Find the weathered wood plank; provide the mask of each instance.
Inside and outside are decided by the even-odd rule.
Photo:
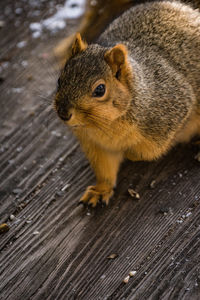
[[[30,207],[26,206],[18,216],[22,220],[28,214],[33,223],[16,227],[15,235],[17,239],[10,249],[10,255],[6,254],[1,261],[7,269],[7,274],[12,274],[12,278],[9,277],[7,285],[8,291],[15,293],[26,299],[36,292],[35,299],[44,299],[43,293],[47,293],[48,287],[53,285],[55,292],[51,292],[48,299],[72,299],[73,294],[84,299],[95,299],[99,295],[101,300],[107,296],[116,299],[131,296],[134,285],[139,294],[142,288],[143,293],[141,297],[145,299],[144,284],[148,286],[148,276],[152,286],[152,275],[158,287],[158,279],[155,266],[161,271],[161,265],[166,268],[165,258],[176,266],[176,261],[171,260],[172,257],[186,255],[191,246],[191,240],[195,245],[199,228],[191,225],[199,223],[198,205],[199,193],[198,180],[198,164],[194,161],[188,175],[178,176],[172,181],[177,185],[171,184],[171,189],[168,182],[161,182],[157,188],[151,191],[146,183],[143,187],[143,196],[139,202],[129,199],[126,193],[127,183],[122,180],[119,184],[120,193],[126,200],[121,199],[118,191],[111,207],[95,211],[89,216],[80,208],[74,209],[80,193],[79,186],[79,179],[73,186],[75,196],[70,197],[70,188],[67,193],[68,197],[73,198],[72,203],[60,198],[49,206],[45,197],[46,191],[40,191],[41,196],[36,198]],[[56,260],[52,268],[48,269],[49,275],[37,295],[38,286],[34,284],[34,291],[30,290],[27,297],[18,287],[19,281],[16,282],[16,276],[22,276],[22,282],[27,277],[32,281],[35,276],[38,278],[39,284],[45,275],[40,263],[42,259],[47,259],[46,265],[49,260]],[[176,162],[176,155],[180,156],[180,150],[185,150],[190,162],[193,152],[189,149],[180,148],[165,160],[152,164],[137,164],[142,175],[151,166],[155,177],[160,175],[155,173],[155,168],[159,170],[167,161],[171,162],[172,170],[177,167]],[[131,282],[133,286],[122,286],[122,279],[131,269],[138,270],[137,274]],[[190,176],[193,171],[196,176],[197,187],[193,186],[192,191],[188,190]],[[124,178],[122,174],[131,172],[135,164],[126,164],[122,170],[120,178]],[[171,207],[172,211],[165,216],[159,213],[160,207]],[[108,261],[106,258],[108,254],[117,252],[120,256],[114,261]],[[138,186],[148,181],[145,177],[140,179]],[[18,268],[15,273],[8,269],[10,265]],[[37,236],[31,235],[36,229],[41,233]],[[182,224],[181,216],[189,214]],[[171,267],[172,272],[180,272],[178,269]],[[173,244],[180,244],[174,249]],[[179,194],[180,189],[185,198]],[[129,181],[134,183],[130,175]],[[13,254],[14,248],[19,250]],[[49,189],[46,195],[51,195]],[[31,252],[32,257],[31,262],[29,256]],[[188,238],[184,237],[187,231]],[[181,156],[182,161],[184,166],[183,156]],[[147,269],[147,275],[143,274]],[[183,246],[184,252],[180,251]]]

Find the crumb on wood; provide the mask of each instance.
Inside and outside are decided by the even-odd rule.
[[[140,197],[139,193],[134,190],[130,188],[128,190],[129,195],[133,198],[140,199]]]
[[[36,231],[33,232],[33,235],[39,235],[40,233],[40,232],[36,230]]]
[[[132,277],[136,275],[137,271],[135,270],[133,270],[129,272],[129,276]]]
[[[113,253],[111,254],[106,258],[111,259],[115,259],[119,256],[117,255],[119,254]]]
[[[150,188],[153,189],[155,188],[156,184],[156,180],[153,180],[150,184]]]
[[[9,218],[10,218],[11,222],[12,221],[16,218],[15,217],[12,213]]]
[[[123,283],[127,284],[129,282],[130,276],[129,275],[127,276],[123,279]]]

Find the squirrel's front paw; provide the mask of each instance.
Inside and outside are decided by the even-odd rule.
[[[99,201],[100,201],[108,205],[109,201],[109,200],[113,194],[113,189],[104,189],[100,188],[97,186],[89,186],[86,190],[84,194],[80,200],[79,203],[87,204],[93,206],[91,207],[95,207]]]

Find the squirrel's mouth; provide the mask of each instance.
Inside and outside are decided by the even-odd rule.
[[[78,125],[70,125],[71,128],[74,129],[82,127],[86,127],[85,126],[81,124],[76,124]]]

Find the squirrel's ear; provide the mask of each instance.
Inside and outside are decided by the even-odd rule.
[[[105,52],[104,57],[106,61],[111,68],[116,77],[118,77],[118,75],[127,64],[127,58],[128,52],[126,47],[122,44],[118,44],[111,49]]]
[[[74,56],[85,50],[88,46],[88,44],[82,40],[80,33],[77,33],[75,37],[74,41],[72,45],[72,56]]]

